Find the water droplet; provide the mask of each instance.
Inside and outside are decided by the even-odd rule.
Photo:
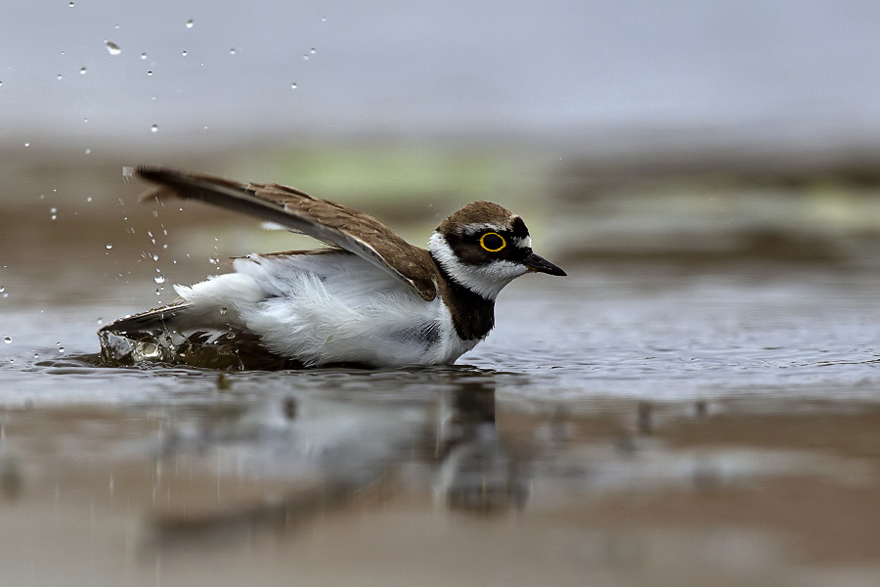
[[[0,81],[0,87],[2,87],[2,81]]]
[[[56,79],[58,80],[62,80],[63,78],[62,74],[58,73],[60,74],[57,74]]]
[[[121,50],[119,46],[115,43],[110,40],[105,41],[105,46],[107,50],[110,55],[115,56],[121,54]]]
[[[305,61],[308,61],[309,59],[309,55],[303,55],[302,59]]]
[[[90,148],[86,148],[84,152],[86,155],[90,155],[91,153],[92,152]]]
[[[291,83],[291,89],[297,89],[297,83],[293,82],[295,83]]]
[[[35,361],[37,359],[39,359],[39,355],[38,353],[34,353],[33,359],[34,357]]]
[[[160,288],[156,288],[155,293],[156,296],[160,296],[162,291],[162,290],[161,286]]]
[[[7,344],[9,344],[12,342],[12,338],[8,336],[4,338],[4,342]]]
[[[6,292],[5,291],[5,286],[0,286],[0,293]]]
[[[229,51],[230,55],[234,55],[236,54],[236,50],[235,48],[231,48]]]
[[[144,52],[140,55],[140,59],[142,60],[146,60],[148,58],[148,54],[145,52]]]
[[[93,200],[94,199],[90,196],[89,195],[86,199],[87,204],[88,203],[91,203]]]
[[[80,75],[85,75],[87,72],[87,68],[83,66],[79,71]]]
[[[321,22],[327,22],[327,17],[321,17]]]
[[[190,29],[193,27],[194,23],[195,22],[191,19],[186,22],[186,28]]]
[[[63,346],[59,346],[58,348],[58,352],[61,354],[63,354],[66,352],[64,347]]]
[[[187,51],[185,50],[182,51],[182,56],[187,56]]]
[[[154,278],[155,283],[159,284],[163,284],[166,282],[166,278],[163,273],[162,275],[161,273],[157,275]]]
[[[153,71],[152,70],[148,70],[147,72],[147,76],[151,76],[153,75]]]
[[[70,8],[74,8],[75,7],[75,3],[71,1],[68,5]]]
[[[315,48],[311,48],[309,51],[310,54],[312,55],[316,54],[316,50]]]
[[[150,129],[152,133],[154,133],[158,132],[158,126],[159,125],[153,124]]]
[[[23,146],[27,148],[30,147],[31,143],[29,142],[25,142]]]
[[[151,256],[152,260],[157,262],[159,259],[159,255],[157,254],[152,254]]]
[[[99,317],[96,321],[97,326],[102,326],[104,323],[103,319]]]
[[[86,123],[90,120],[87,117],[83,119],[83,122]]]
[[[228,308],[226,307],[221,307],[219,310],[220,315],[224,315],[228,313]]]
[[[105,245],[105,249],[110,250],[112,250],[113,246],[112,243],[108,243]]]

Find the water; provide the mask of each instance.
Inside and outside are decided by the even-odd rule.
[[[583,402],[599,397],[629,398],[675,402],[748,395],[823,398],[833,392],[834,399],[877,401],[879,351],[876,342],[880,308],[874,301],[879,281],[869,274],[830,271],[794,270],[777,275],[732,274],[679,276],[640,274],[634,271],[618,273],[583,268],[557,283],[534,275],[522,278],[502,294],[497,310],[497,326],[488,339],[458,362],[485,372],[500,394],[542,402]],[[4,377],[21,377],[24,371],[42,376],[55,373],[52,341],[64,340],[68,355],[84,355],[97,352],[95,315],[109,319],[144,308],[105,306],[91,299],[89,304],[46,310],[22,309],[4,311],[4,335],[10,344],[0,350]],[[78,401],[78,386],[68,386],[36,377],[26,387],[0,390],[0,400],[11,406],[38,397],[54,402]],[[104,369],[84,364],[81,369],[108,381],[107,395],[119,388],[127,396],[137,391],[137,383],[118,381],[132,376],[132,371]],[[424,384],[425,372],[394,375],[401,386]],[[159,366],[134,371],[155,377],[165,372]],[[245,380],[278,377],[271,374],[241,375]],[[323,370],[304,374],[311,381],[322,379]],[[47,359],[33,364],[34,351]],[[299,377],[294,372],[281,379]],[[158,400],[173,401],[174,395]]]
[[[105,41],[105,47],[110,55],[115,56],[120,55],[122,51],[120,47],[115,43],[111,41]]]
[[[578,585],[605,577],[612,584],[869,584],[880,575],[877,507],[880,407],[877,334],[879,278],[872,271],[835,265],[741,261],[695,266],[684,263],[575,263],[546,254],[570,272],[566,279],[526,275],[501,292],[495,331],[455,366],[423,369],[228,372],[144,364],[123,369],[100,366],[96,330],[116,318],[157,304],[154,279],[189,283],[214,272],[231,236],[221,224],[199,225],[188,211],[115,208],[100,217],[100,194],[92,204],[67,203],[52,222],[42,202],[23,218],[9,212],[5,234],[30,239],[30,247],[5,247],[0,360],[0,567],[14,584],[240,584],[248,581],[329,584],[433,581],[438,584]],[[98,225],[85,225],[85,207],[99,215]]]

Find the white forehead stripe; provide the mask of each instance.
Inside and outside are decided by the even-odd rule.
[[[517,248],[526,248],[530,249],[532,247],[532,243],[529,235],[523,238],[513,237],[512,236],[511,240]]]
[[[460,234],[465,234],[472,235],[487,232],[499,232],[511,230],[511,225],[502,225],[495,223],[480,223],[476,224],[468,224],[461,227]]]

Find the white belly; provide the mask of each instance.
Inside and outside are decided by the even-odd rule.
[[[235,261],[236,273],[223,275],[178,291],[199,314],[223,313],[226,320],[245,330],[260,336],[262,345],[274,353],[312,365],[341,362],[356,362],[378,367],[450,364],[479,341],[462,341],[456,334],[447,308],[440,298],[427,302],[403,282],[351,255],[343,254],[259,258]]]

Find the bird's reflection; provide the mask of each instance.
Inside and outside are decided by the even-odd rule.
[[[312,518],[379,494],[391,499],[403,492],[431,492],[437,506],[478,515],[502,513],[523,506],[528,496],[524,462],[500,438],[495,419],[495,391],[489,383],[453,380],[438,394],[412,402],[359,401],[351,396],[335,401],[288,397],[255,405],[237,412],[226,410],[222,418],[202,417],[200,423],[168,435],[160,448],[160,459],[186,460],[186,455],[196,455],[210,462],[212,453],[236,454],[236,470],[258,480],[263,475],[290,480],[292,489],[285,495],[210,508],[168,509],[156,515],[154,526],[160,542],[185,537],[200,538],[209,534],[258,525],[273,525],[292,530]],[[416,481],[399,474],[401,470],[416,467],[428,473]],[[218,469],[217,477],[227,473]]]
[[[438,433],[441,457],[435,480],[434,495],[452,509],[481,513],[503,512],[514,506],[523,507],[527,497],[527,484],[524,480],[524,466],[500,440],[495,417],[495,398],[494,389],[484,383],[466,383],[452,390],[444,399],[449,405],[446,415],[442,420]]]

